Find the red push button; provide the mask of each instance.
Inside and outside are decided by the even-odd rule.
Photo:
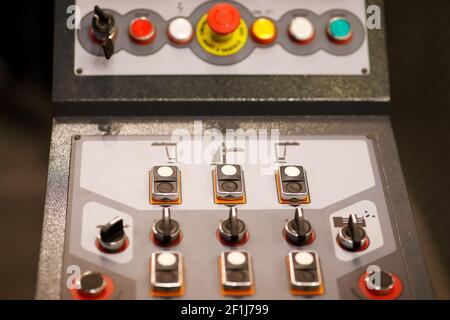
[[[129,33],[132,39],[141,44],[147,44],[151,42],[154,38],[156,34],[156,31],[153,24],[146,17],[142,17],[134,20],[130,23]]]
[[[215,5],[209,10],[208,15],[207,21],[209,26],[214,32],[218,34],[223,35],[229,34],[235,31],[238,27],[240,23],[240,15],[239,11],[235,7],[230,4],[226,3],[220,3]]]

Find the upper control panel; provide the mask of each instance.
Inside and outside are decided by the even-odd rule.
[[[215,1],[193,0],[188,1],[146,0],[121,1],[117,0],[75,0],[81,12],[80,28],[76,30],[74,64],[74,73],[78,76],[111,75],[212,75],[217,74],[240,75],[366,75],[370,73],[369,45],[365,26],[366,6],[365,0],[326,0],[320,1],[298,0],[280,0]]]

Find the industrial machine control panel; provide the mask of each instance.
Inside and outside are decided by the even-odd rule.
[[[389,118],[380,112],[390,101],[384,30],[367,29],[368,7],[376,7],[382,12],[383,0],[243,0],[239,1],[167,0],[62,0],[56,2],[55,37],[54,100],[58,107],[53,127],[47,195],[37,290],[37,298],[86,300],[127,299],[241,299],[307,300],[328,299],[365,299],[382,300],[431,298],[432,292],[419,246]],[[72,11],[80,24],[68,29]],[[306,107],[313,115],[303,115]]]
[[[95,8],[90,0],[76,0],[82,16],[75,40],[75,54],[74,73],[80,76],[99,75],[167,75],[200,74],[232,74],[243,75],[266,74],[306,75],[311,74],[334,75],[361,75],[370,73],[367,32],[365,26],[366,9],[365,1],[346,0],[337,2],[333,0],[317,1],[296,0],[223,2],[197,0],[185,1],[142,0],[124,1],[117,0],[97,1]]]
[[[64,271],[79,265],[83,271],[77,286],[67,287],[71,272],[63,275],[62,290],[63,298],[86,299],[153,299],[157,298],[218,299],[235,297],[261,299],[300,299],[305,298],[332,299],[381,299],[412,298],[390,212],[391,208],[377,161],[377,149],[373,140],[363,136],[285,136],[276,141],[258,141],[256,146],[249,138],[229,139],[224,142],[184,139],[177,142],[170,136],[109,137],[84,135],[73,138],[64,263]],[[197,163],[195,158],[201,148],[204,157]],[[259,156],[253,157],[254,150],[259,151]]]

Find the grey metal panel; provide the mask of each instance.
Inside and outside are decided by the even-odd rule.
[[[391,213],[393,227],[398,236],[401,255],[407,269],[407,276],[413,296],[417,298],[433,298],[421,252],[419,248],[412,215],[402,176],[396,149],[388,118],[382,117],[281,117],[275,121],[262,117],[247,118],[243,117],[231,117],[227,119],[210,117],[201,119],[208,128],[252,128],[259,127],[280,129],[281,134],[304,134],[367,135],[375,139],[379,153],[379,160],[386,186],[387,195],[390,199]],[[61,297],[61,277],[62,273],[67,202],[68,197],[70,150],[70,141],[74,135],[100,135],[104,134],[137,135],[169,134],[175,127],[192,128],[193,118],[168,118],[124,119],[100,118],[95,120],[71,119],[56,119],[54,126],[49,171],[48,191],[45,212],[37,294],[38,299],[57,299]]]
[[[303,112],[323,114],[325,110],[334,114],[345,113],[378,113],[387,111],[381,105],[362,104],[363,101],[383,104],[389,101],[389,87],[384,30],[368,30],[371,73],[365,76],[159,76],[145,77],[141,76],[105,77],[78,77],[74,75],[74,32],[66,28],[66,9],[72,0],[56,1],[55,29],[54,80],[53,98],[56,103],[57,114],[76,115],[109,115],[160,114],[169,108],[179,114],[221,114],[225,109],[228,114],[251,114],[256,106],[262,113],[274,113],[288,108],[290,113],[299,113]],[[210,102],[236,102],[227,108],[210,108]],[[368,0],[367,4],[375,4],[383,8],[383,0]],[[266,101],[266,105],[262,107],[250,104],[257,101]],[[243,109],[241,102],[249,102]],[[170,105],[165,104],[162,108],[160,103],[174,103]],[[190,106],[184,103],[196,103]],[[330,106],[331,101],[337,102]]]

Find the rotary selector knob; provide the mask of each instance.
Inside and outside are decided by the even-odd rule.
[[[82,295],[89,298],[96,298],[104,293],[107,285],[107,283],[103,275],[99,273],[95,272],[88,271],[88,272],[83,273],[77,281],[77,291]]]
[[[106,12],[98,6],[95,6],[94,11],[94,15],[92,21],[92,32],[94,39],[102,46],[104,53],[106,59],[110,59],[114,52],[114,46],[113,41],[116,34],[116,29],[115,20],[113,15]]]
[[[248,232],[246,224],[242,220],[238,218],[237,211],[237,207],[231,207],[229,213],[229,219],[222,221],[219,225],[219,235],[221,240],[226,244],[235,245],[243,243],[248,238]]]
[[[169,207],[164,207],[161,219],[155,222],[152,228],[153,237],[157,242],[157,244],[166,246],[175,244],[179,242],[181,238],[181,229],[179,223],[171,218],[171,213]]]
[[[122,217],[117,217],[101,227],[100,232],[97,238],[99,244],[101,248],[108,253],[116,253],[121,251],[126,248],[127,242],[127,238],[126,234],[124,230],[124,225]]]
[[[314,239],[314,231],[312,227],[310,222],[304,219],[303,210],[299,207],[295,207],[295,213],[294,218],[288,221],[285,227],[285,234],[288,242],[294,245],[300,246],[310,244]]]
[[[356,215],[351,214],[348,219],[348,224],[343,227],[340,231],[337,238],[339,243],[345,250],[354,252],[357,251],[365,250],[369,244],[369,239],[365,230],[365,229],[358,224]]]

